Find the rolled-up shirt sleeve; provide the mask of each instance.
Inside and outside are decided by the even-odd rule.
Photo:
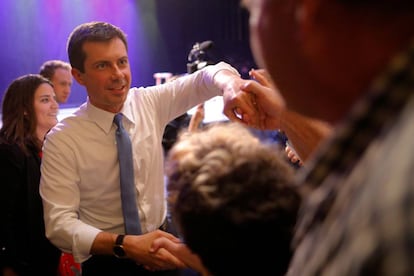
[[[76,261],[82,262],[88,259],[91,246],[96,236],[101,230],[83,222],[79,218],[79,212],[80,190],[78,184],[77,168],[73,167],[77,163],[73,160],[75,155],[67,141],[60,139],[60,134],[46,139],[44,146],[48,148],[43,154],[41,170],[40,192],[43,202],[46,235],[53,244],[65,252],[72,252]]]

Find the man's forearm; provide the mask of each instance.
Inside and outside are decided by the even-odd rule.
[[[280,126],[281,130],[285,133],[288,138],[289,142],[293,147],[296,152],[299,156],[301,160],[306,161],[320,144],[324,140],[331,135],[332,131],[332,127],[329,123],[319,120],[304,116],[297,113],[290,111],[286,110],[281,114]]]
[[[100,232],[96,237],[91,247],[90,254],[95,255],[113,255],[113,247],[115,243],[115,240],[117,235],[115,234],[110,233],[106,232]]]

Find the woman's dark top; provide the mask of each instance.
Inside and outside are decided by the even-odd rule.
[[[13,145],[5,144],[0,142],[0,217],[1,221],[0,228],[0,272],[4,266],[12,267],[21,275],[57,275],[57,270],[61,251],[52,245],[46,237],[43,216],[43,211],[41,198],[39,193],[40,171],[40,155],[36,150],[32,150],[29,156],[25,155],[21,149],[15,144]]]

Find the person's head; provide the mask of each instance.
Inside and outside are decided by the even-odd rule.
[[[58,60],[48,60],[42,64],[40,70],[39,74],[48,79],[53,83],[54,88],[57,102],[61,104],[66,103],[70,95],[71,91],[72,81],[71,68],[70,64],[64,61]]]
[[[97,107],[107,111],[116,113],[121,109],[127,95],[131,82],[131,75],[127,51],[128,50],[126,36],[120,28],[105,22],[89,22],[77,26],[72,32],[69,37],[67,47],[69,59],[72,67],[72,74],[78,83],[86,87],[90,102]]]
[[[9,86],[5,92],[2,105],[2,118],[3,124],[0,133],[2,140],[10,144],[17,143],[23,151],[28,152],[28,148],[34,148],[40,151],[44,137],[49,130],[57,123],[58,105],[56,101],[53,86],[49,80],[37,74],[28,74],[20,77],[14,80]]]
[[[293,171],[279,151],[269,145],[263,144],[244,127],[235,123],[221,123],[207,128],[199,132],[182,134],[169,153],[166,165],[168,180],[168,201],[178,230],[188,247],[201,258],[202,262],[213,275],[284,275],[291,255],[290,244],[301,198],[293,187]]]
[[[240,0],[250,12],[250,30],[252,50],[257,63],[268,70],[286,100],[288,106],[297,111],[332,122],[342,118],[352,104],[371,84],[373,78],[382,71],[392,55],[397,51],[407,47],[414,33],[414,0],[312,0],[306,1]]]

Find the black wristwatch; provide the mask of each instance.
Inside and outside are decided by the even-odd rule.
[[[115,242],[113,249],[113,251],[114,255],[118,258],[126,258],[126,254],[124,249],[123,246],[123,242],[125,235],[118,235]]]

